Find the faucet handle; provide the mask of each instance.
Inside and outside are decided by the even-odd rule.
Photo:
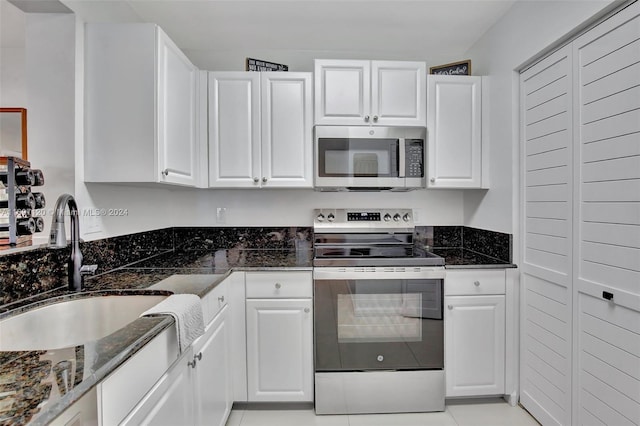
[[[80,269],[80,274],[83,275],[93,275],[95,274],[98,267],[98,265],[97,264],[94,264],[90,265],[82,265]]]

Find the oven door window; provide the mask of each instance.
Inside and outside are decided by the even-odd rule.
[[[443,368],[442,280],[428,279],[417,279],[405,280],[383,279],[333,280],[324,279],[315,281],[315,309],[316,371],[338,371],[434,369]]]
[[[321,177],[398,177],[398,171],[399,139],[393,139],[333,138],[318,138],[319,169],[317,174]]]

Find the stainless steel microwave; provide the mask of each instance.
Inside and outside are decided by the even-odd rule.
[[[315,161],[314,186],[316,190],[365,190],[378,191],[382,190],[403,191],[425,187],[425,166],[426,128],[416,127],[316,126],[314,139]]]

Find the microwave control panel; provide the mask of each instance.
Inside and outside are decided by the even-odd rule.
[[[420,139],[414,139],[410,140],[408,138],[405,142],[405,151],[406,155],[405,172],[405,177],[424,177],[424,141]]]

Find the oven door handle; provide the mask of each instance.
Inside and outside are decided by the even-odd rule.
[[[386,267],[315,267],[313,271],[313,279],[320,279],[333,280],[340,279],[345,280],[368,279],[372,280],[397,279],[438,279],[443,280],[445,277],[445,269],[442,267],[419,267],[421,268],[409,267],[402,268]],[[398,269],[404,269],[399,271]]]

